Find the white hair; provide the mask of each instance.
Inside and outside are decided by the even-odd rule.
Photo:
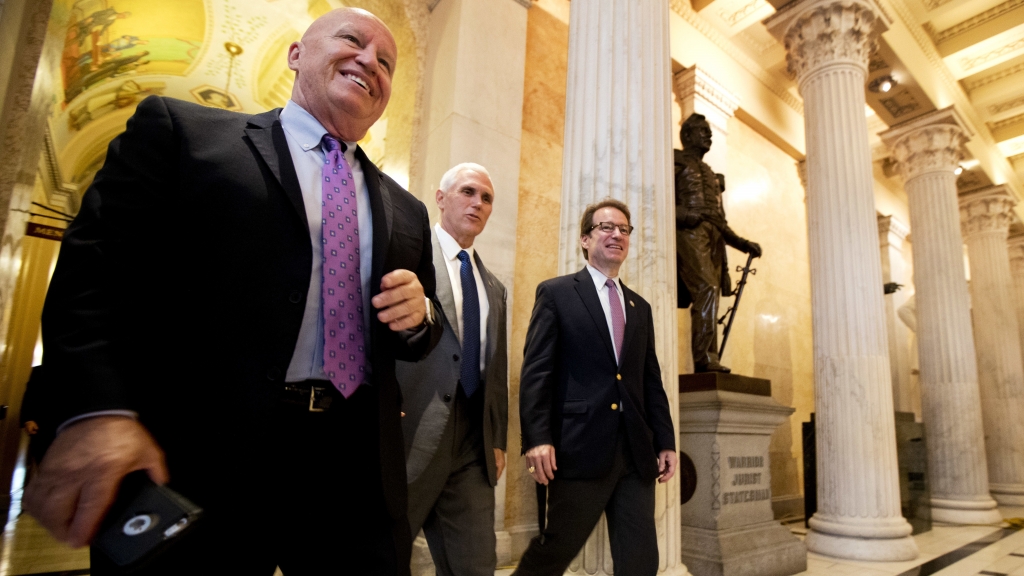
[[[439,187],[444,193],[448,193],[455,184],[458,177],[463,171],[471,170],[479,173],[490,179],[490,176],[486,168],[478,164],[469,162],[465,162],[456,165],[449,169],[442,177],[440,181]]]

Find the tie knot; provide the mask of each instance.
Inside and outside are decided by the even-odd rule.
[[[328,152],[339,151],[343,152],[346,150],[347,146],[328,134],[325,134],[322,139],[322,145],[325,151]]]
[[[606,280],[605,285],[611,290],[616,290],[616,285],[614,280],[609,278],[607,279]]]
[[[457,254],[457,258],[464,264],[469,262],[469,257],[468,253],[464,250],[462,250]]]

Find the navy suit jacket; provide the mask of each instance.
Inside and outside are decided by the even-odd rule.
[[[656,355],[651,307],[645,300],[622,284],[626,311],[626,325],[620,363],[616,362],[607,322],[591,275],[586,268],[575,274],[555,278],[539,284],[527,336],[520,380],[520,412],[523,452],[537,445],[552,444],[556,449],[557,477],[577,479],[604,477],[611,471],[619,428],[624,427],[625,437],[637,471],[645,480],[654,480],[658,474],[658,452],[675,449],[675,433]]]

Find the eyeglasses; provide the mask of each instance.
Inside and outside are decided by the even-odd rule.
[[[598,228],[602,233],[611,234],[617,228],[622,235],[628,237],[634,229],[634,227],[630,225],[619,225],[609,222],[599,222],[591,227],[588,233]]]

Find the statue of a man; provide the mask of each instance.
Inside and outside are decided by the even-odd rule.
[[[758,258],[762,253],[758,244],[738,236],[727,224],[723,208],[721,195],[724,190],[724,176],[715,173],[703,158],[712,145],[712,131],[705,117],[699,114],[692,114],[682,125],[680,135],[684,150],[675,154],[675,185],[678,306],[684,308],[691,305],[692,339],[692,350],[695,372],[730,372],[720,363],[716,324],[720,295],[731,296],[732,290],[726,256],[726,244]]]

